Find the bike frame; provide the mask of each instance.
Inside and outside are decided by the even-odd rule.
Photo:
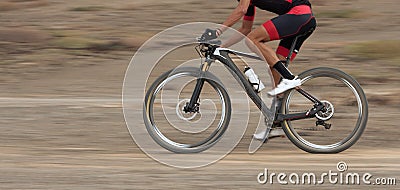
[[[203,44],[209,48],[205,53],[206,60],[201,66],[201,75],[198,79],[193,93],[189,103],[185,106],[184,111],[189,112],[193,112],[198,111],[198,105],[197,101],[203,86],[206,79],[203,77],[214,60],[220,61],[230,71],[232,75],[242,86],[248,95],[263,114],[267,119],[276,122],[281,122],[287,120],[298,120],[315,117],[315,114],[323,109],[324,105],[315,97],[304,90],[300,86],[294,89],[315,104],[314,105],[313,108],[305,112],[296,113],[292,114],[284,114],[279,112],[274,115],[272,109],[276,108],[272,104],[272,108],[268,108],[253,88],[253,87],[244,75],[236,65],[230,57],[229,54],[234,54],[240,56],[265,61],[257,56],[225,48],[221,48],[217,45]],[[287,67],[290,62],[290,58],[294,49],[298,37],[294,41],[289,55],[285,63]]]
[[[230,53],[242,56],[251,58],[255,58],[253,55],[248,54],[240,52],[233,51],[228,49],[218,49],[214,50],[217,52],[217,60],[224,64],[227,68],[228,67],[232,74],[238,76],[234,78],[239,81],[238,82],[242,84],[247,94],[258,107],[265,117],[270,118],[273,112],[267,107],[260,97],[253,88],[253,87],[244,75],[232,60],[229,55]],[[324,107],[320,101],[316,98],[302,89],[300,88],[296,88],[297,91],[315,104],[314,108],[309,111],[301,113],[287,114],[277,113],[277,117],[275,119],[276,122],[280,122],[284,120],[296,120],[315,117],[315,114],[319,111]]]

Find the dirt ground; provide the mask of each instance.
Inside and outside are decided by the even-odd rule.
[[[298,149],[286,138],[273,139],[255,154],[247,154],[248,140],[253,131],[247,131],[245,138],[233,152],[220,161],[209,166],[195,169],[177,169],[160,164],[145,155],[133,141],[126,127],[122,111],[121,94],[125,71],[134,52],[146,40],[158,32],[174,25],[197,21],[221,23],[237,3],[231,0],[215,1],[169,0],[160,2],[155,0],[113,1],[7,0],[0,2],[0,104],[2,108],[0,112],[0,189],[213,189],[314,189],[399,189],[398,185],[394,186],[371,185],[366,187],[357,185],[300,185],[258,184],[256,176],[266,168],[273,172],[297,173],[310,172],[321,173],[335,170],[337,162],[344,161],[349,165],[349,171],[363,173],[369,172],[376,178],[396,178],[399,185],[400,165],[399,125],[396,119],[400,116],[400,85],[400,59],[398,55],[400,40],[400,14],[397,0],[366,1],[356,0],[335,0],[331,1],[311,0],[319,25],[317,30],[303,48],[296,62],[291,68],[294,73],[318,66],[328,66],[338,68],[349,73],[359,81],[367,94],[370,115],[366,131],[356,145],[343,153],[331,155],[315,155],[306,153]],[[256,24],[260,24],[274,15],[258,11]],[[136,104],[139,111],[142,104]]]

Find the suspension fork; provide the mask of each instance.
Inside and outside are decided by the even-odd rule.
[[[205,80],[207,80],[204,77],[205,74],[208,70],[210,66],[213,61],[212,59],[207,58],[205,62],[200,66],[201,71],[200,73],[200,77],[197,79],[195,87],[190,100],[185,106],[183,109],[183,111],[187,113],[190,112],[198,112],[199,110],[198,106],[199,106],[198,100],[202,89],[204,85]]]

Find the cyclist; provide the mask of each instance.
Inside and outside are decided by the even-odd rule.
[[[257,53],[257,50],[250,45],[252,42],[258,49],[269,65],[274,79],[276,88],[268,92],[269,96],[274,96],[301,85],[301,81],[288,70],[282,61],[289,55],[290,48],[296,36],[311,31],[306,35],[299,38],[295,46],[295,50],[290,59],[293,60],[298,52],[303,43],[311,34],[316,25],[316,21],[312,12],[311,3],[307,0],[239,0],[239,4],[225,21],[222,27],[215,30],[211,30],[208,34],[216,37],[220,36],[223,32],[236,23],[242,18],[242,26],[238,31],[248,38],[246,42],[251,50]],[[253,22],[255,17],[256,7],[263,10],[278,14],[278,16],[266,22],[252,31]],[[281,40],[276,52],[264,42],[273,41],[274,40]],[[221,46],[227,47],[236,43],[242,39],[232,39]],[[280,131],[272,130],[270,136],[283,135],[281,128]],[[254,134],[255,139],[263,139],[265,133]]]

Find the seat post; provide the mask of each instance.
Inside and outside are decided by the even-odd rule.
[[[300,36],[296,36],[293,42],[289,51],[289,53],[287,57],[286,56],[286,61],[285,65],[287,68],[290,63],[293,52],[297,43],[297,41]]]

